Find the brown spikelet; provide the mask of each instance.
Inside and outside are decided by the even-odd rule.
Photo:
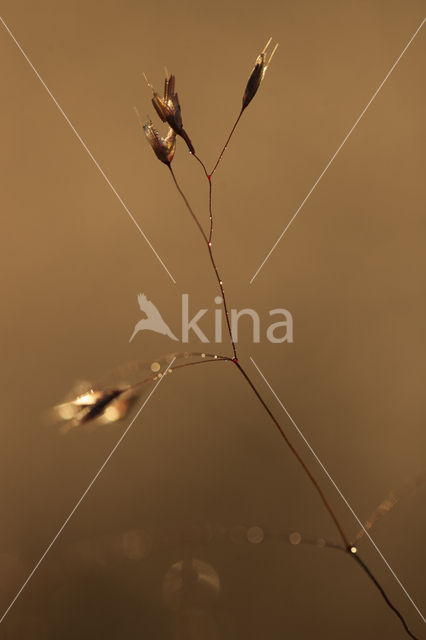
[[[167,135],[164,139],[154,127],[152,122],[149,119],[143,126],[144,133],[148,141],[158,158],[164,163],[169,166],[174,157],[176,142],[176,135],[173,129],[171,127]]]
[[[258,90],[262,80],[276,50],[279,44],[276,44],[267,62],[266,61],[266,52],[272,38],[270,38],[262,51],[257,58],[254,68],[249,78],[244,92],[242,104],[242,110],[245,109],[254,97]]]
[[[191,153],[195,155],[195,150],[187,133],[183,128],[183,124],[180,105],[177,93],[175,91],[175,76],[167,74],[165,79],[164,88],[164,96],[162,97],[158,94],[145,76],[146,81],[148,85],[152,90],[153,94],[152,103],[158,115],[163,122],[167,122],[176,134],[182,137],[186,143]]]

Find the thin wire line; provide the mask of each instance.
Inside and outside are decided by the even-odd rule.
[[[148,238],[134,217],[101,167],[84,141],[66,114],[49,88],[12,32],[0,15],[0,21],[35,74],[54,103],[69,126],[108,185],[118,200],[149,246],[158,260],[161,264],[175,285],[176,281],[153,246]]]
[[[255,279],[293,222],[327,171],[366,112],[405,53],[421,29],[426,19],[424,18],[388,72],[385,77],[378,87],[345,137],[304,199],[272,247],[255,273],[250,280],[251,285]]]
[[[111,458],[146,405],[168,372],[176,358],[176,356],[170,363],[143,403],[111,451],[74,507],[52,540],[47,547],[39,560],[34,567],[21,587],[0,619],[1,624],[33,576],[68,523],[96,481]]]
[[[343,494],[310,444],[274,390],[252,357],[250,356],[251,361],[275,398],[291,422],[326,475],[360,526],[363,530],[397,582],[425,624],[426,620],[422,613],[399,579],[398,577],[378,547],[371,536],[365,528],[363,524]]]

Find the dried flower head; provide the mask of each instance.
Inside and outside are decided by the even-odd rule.
[[[180,105],[177,93],[175,91],[175,76],[166,74],[164,89],[164,96],[162,97],[156,92],[152,85],[148,80],[145,74],[144,75],[146,81],[153,93],[152,103],[161,120],[168,123],[175,133],[184,139],[191,153],[195,155],[195,150],[189,137],[183,128],[183,124]]]
[[[170,127],[167,135],[164,139],[155,128],[149,119],[143,126],[143,129],[147,139],[158,158],[169,167],[174,156],[176,143],[176,132]]]
[[[278,46],[278,44],[276,44],[268,60],[266,62],[266,52],[272,39],[270,38],[262,51],[257,58],[254,68],[247,83],[244,94],[242,104],[242,111],[246,108],[256,94],[267,69]]]

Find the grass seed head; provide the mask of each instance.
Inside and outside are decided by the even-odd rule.
[[[257,58],[255,65],[247,83],[243,97],[242,104],[242,110],[245,109],[254,97],[258,90],[267,69],[278,46],[278,44],[276,44],[268,60],[266,62],[266,52],[272,38],[270,38],[262,51]]]
[[[157,93],[152,85],[144,74],[145,79],[148,85],[151,89],[153,93],[152,103],[158,115],[163,122],[167,122],[174,132],[184,139],[191,153],[195,155],[195,150],[189,137],[183,127],[183,123],[180,104],[177,93],[175,91],[175,76],[166,73],[164,88],[164,96],[162,97]]]
[[[170,127],[167,135],[164,139],[154,127],[152,121],[148,120],[143,126],[144,133],[148,141],[158,158],[169,167],[174,156],[176,144],[176,132]]]

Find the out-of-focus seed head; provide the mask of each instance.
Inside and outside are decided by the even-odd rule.
[[[98,421],[102,423],[113,422],[120,419],[126,412],[131,399],[131,393],[128,387],[123,388],[103,389],[92,389],[80,394],[66,402],[55,406],[53,410],[55,417],[59,418],[65,422],[60,429],[62,433],[66,433],[77,426],[93,421]]]
[[[254,97],[257,92],[265,74],[267,69],[278,46],[278,44],[276,44],[268,60],[266,62],[266,52],[272,38],[270,38],[262,51],[257,58],[254,68],[247,83],[243,97],[242,104],[242,110],[245,109]]]
[[[149,119],[143,126],[143,129],[146,137],[158,158],[167,165],[170,165],[175,153],[176,141],[176,133],[171,127],[167,135],[164,139],[155,128]]]

